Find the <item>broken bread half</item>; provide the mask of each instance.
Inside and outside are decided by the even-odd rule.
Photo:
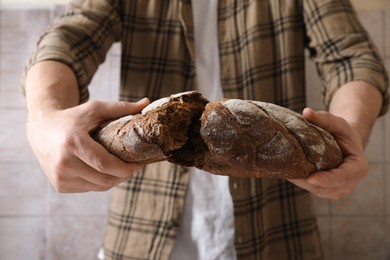
[[[189,148],[190,144],[195,142],[196,136],[187,136],[192,133],[199,136],[199,131],[195,131],[200,127],[200,118],[208,101],[198,92],[191,91],[182,93],[158,100],[145,107],[140,114],[127,116],[104,124],[94,133],[94,138],[110,152],[123,160],[127,162],[137,162],[142,164],[166,160],[176,156],[173,155],[180,153],[176,150],[183,150],[184,154],[191,154],[191,151],[184,151],[186,149],[196,149],[193,147]],[[191,160],[184,156],[176,155],[184,160]]]

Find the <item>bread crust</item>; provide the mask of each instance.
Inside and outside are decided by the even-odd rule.
[[[241,177],[292,178],[305,178],[315,171],[329,170],[340,165],[343,160],[341,150],[332,136],[323,129],[309,123],[299,114],[285,108],[276,105],[263,102],[234,99],[210,103],[207,105],[201,119],[202,125],[200,133],[208,147],[203,166],[198,166],[207,171],[217,174]]]
[[[127,162],[149,163],[164,160],[184,166],[193,166],[214,174],[241,177],[257,177],[286,179],[305,178],[314,172],[327,170],[338,167],[343,161],[342,153],[335,139],[325,130],[309,123],[301,115],[290,110],[273,104],[263,102],[237,99],[231,99],[209,102],[198,92],[192,91],[177,94],[159,101],[144,110],[142,114],[123,118],[107,123],[96,131],[94,138],[110,152]]]
[[[170,97],[161,99],[154,102],[148,106],[140,114],[125,117],[106,123],[97,129],[93,135],[95,140],[101,144],[111,153],[127,162],[135,162],[143,164],[166,160],[172,158],[172,153],[185,145],[188,140],[188,133],[193,126],[193,122],[199,119],[208,101],[198,92],[191,91],[177,94]]]

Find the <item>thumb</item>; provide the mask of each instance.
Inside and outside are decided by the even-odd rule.
[[[324,111],[314,111],[313,109],[309,108],[305,108],[302,113],[304,118],[309,122],[326,130],[329,132],[334,132],[335,130],[334,124],[331,123],[334,123],[335,117],[329,113]]]
[[[312,109],[313,108],[306,107],[303,111],[302,113],[303,117],[311,123],[315,124],[315,121],[318,121],[318,117],[317,119],[316,114],[317,112]]]
[[[350,150],[350,145],[355,146],[361,143],[355,141],[359,139],[356,133],[347,122],[342,118],[334,115],[328,112],[322,111],[315,111],[310,108],[305,108],[303,112],[303,117],[311,123],[324,129],[334,136],[336,140],[339,144],[345,153],[345,150]],[[352,139],[356,140],[351,142]]]

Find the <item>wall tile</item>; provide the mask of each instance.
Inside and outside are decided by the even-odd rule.
[[[120,42],[115,42],[117,43],[114,43],[109,52],[109,55],[114,56],[120,56],[121,52],[121,46],[122,46]]]
[[[42,260],[46,259],[47,229],[47,220],[44,218],[4,218],[0,217],[0,259],[11,260],[31,259]]]
[[[108,207],[110,195],[110,192],[96,192],[82,193],[66,194],[58,193],[51,188],[51,196],[50,200],[51,208],[51,214],[54,216],[61,216],[84,215],[107,215],[108,211]]]
[[[332,217],[331,230],[332,234],[331,243],[331,259],[356,260],[366,260],[368,259],[383,260],[389,259],[387,257],[388,248],[386,246],[386,230],[384,229],[386,221],[384,217]]]
[[[53,20],[59,16],[63,15],[65,13],[66,9],[66,5],[58,4],[56,4],[53,9],[52,14],[52,18],[51,16],[52,20]]]
[[[390,161],[390,112],[388,112],[383,116],[385,123],[384,131],[385,135],[384,139],[385,149],[385,161],[389,163]],[[389,72],[390,74],[390,57],[388,58],[386,58],[385,62],[387,69]],[[389,25],[389,30],[390,28],[390,23]]]
[[[26,112],[23,110],[4,110],[0,110],[0,127],[0,145],[0,162],[14,162],[31,161],[35,161],[35,158],[31,150],[27,140],[26,133],[25,125],[26,121]]]
[[[81,217],[60,218],[54,218],[51,223],[50,259],[75,259],[92,260],[96,259],[99,250],[102,244],[106,223],[106,219],[101,217]]]
[[[1,178],[0,187],[0,216],[5,215],[48,215],[48,181],[36,163],[0,163],[0,180]]]
[[[376,45],[378,48],[381,55],[384,56],[385,52],[384,31],[385,29],[384,24],[385,16],[385,12],[383,11],[369,11],[365,10],[367,11],[360,11],[359,10],[358,15],[363,25],[369,33],[373,41]]]
[[[50,19],[50,9],[3,9],[0,18],[0,30],[1,34],[0,41],[1,50],[19,50],[23,51],[32,50],[36,44],[37,41],[44,30],[49,25]]]
[[[118,56],[111,56],[110,63],[110,71],[109,76],[110,74],[109,80],[110,96],[110,100],[115,101],[119,100],[120,80],[120,57]]]
[[[385,231],[387,235],[386,236],[386,246],[387,250],[386,254],[387,256],[387,260],[390,259],[390,215],[387,215],[386,222]]]
[[[306,85],[307,105],[310,107],[316,110],[325,110],[325,106],[323,100],[323,95],[322,84],[319,76],[318,75],[317,70],[314,63],[310,60],[306,59],[305,71],[306,75]]]
[[[390,10],[386,10],[385,13],[385,28],[384,32],[385,38],[385,54],[386,58],[390,58]]]
[[[376,121],[372,130],[370,138],[368,143],[365,149],[365,153],[368,160],[368,161],[372,163],[377,162],[384,162],[385,160],[385,152],[384,154],[385,149],[384,144],[385,146],[385,118],[381,117]]]
[[[376,214],[384,214],[385,210],[385,203],[384,199],[385,193],[385,188],[384,167],[381,165],[369,165],[369,175],[362,181],[359,184],[354,192],[346,197],[341,199],[337,201],[333,201],[331,206],[332,214],[343,214],[354,215],[358,214],[361,215],[365,214],[369,215]]]
[[[385,173],[386,189],[386,193],[385,200],[386,210],[385,212],[389,218],[390,216],[390,164],[387,164],[385,167]],[[390,229],[389,230],[389,237],[390,235]],[[390,239],[390,237],[388,238]],[[390,225],[389,227],[390,228]]]
[[[103,238],[110,193],[60,194],[53,190],[36,164],[25,137],[25,126],[24,100],[14,87],[18,82],[25,59],[34,47],[39,35],[54,17],[64,11],[63,5],[53,9],[41,10],[2,10],[0,17],[0,127],[0,137],[0,175],[8,174],[0,183],[0,259],[95,259]],[[349,197],[336,202],[328,202],[327,200],[315,199],[319,225],[327,259],[390,259],[390,148],[390,112],[374,126],[371,140],[366,150],[366,154],[370,162],[370,176],[361,183],[356,191]],[[116,43],[110,51],[105,64],[101,66],[91,85],[91,99],[117,100],[119,95],[120,44]],[[368,30],[381,52],[385,54],[387,66],[390,70],[390,11],[363,11],[359,13],[363,24]],[[322,86],[314,64],[308,61],[306,69],[307,75],[307,89],[308,105],[316,109],[324,109],[322,98]],[[382,220],[383,213],[387,213],[387,218]],[[24,217],[25,213],[34,218]],[[26,26],[34,22],[34,27]],[[382,164],[384,159],[388,165]],[[49,255],[45,255],[48,249]]]
[[[329,255],[330,249],[330,226],[329,217],[318,217],[317,220],[319,230],[321,239],[324,256],[326,260],[330,259],[329,257],[331,256]]]
[[[18,54],[13,54],[5,52],[0,52],[0,107],[15,108],[25,108],[25,100],[19,89],[19,85],[20,81],[23,71],[24,65],[27,60],[29,55],[27,53],[19,52],[14,52]]]
[[[90,99],[108,101],[118,101],[119,97],[120,79],[120,56],[114,55],[108,55],[105,62],[100,66],[91,83],[89,88],[90,92]]]
[[[110,57],[107,57],[105,63],[101,64],[98,69],[91,82],[89,87],[90,95],[90,99],[93,100],[97,100],[108,101],[110,98],[110,88],[109,90],[110,84],[109,80],[110,76],[109,74],[110,70]]]
[[[385,145],[384,154],[385,158],[385,162],[389,163],[390,161],[390,113],[388,113],[384,116],[385,126],[384,130],[386,134],[385,137],[384,141],[383,139]]]
[[[330,209],[331,203],[330,205],[330,200],[319,198],[313,195],[313,200],[317,216],[325,216],[330,214]]]

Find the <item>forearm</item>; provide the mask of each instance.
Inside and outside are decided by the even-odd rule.
[[[338,90],[337,90],[332,99],[329,108],[329,112],[346,120],[358,133],[361,139],[363,147],[367,145],[372,128],[379,114],[382,103],[382,97],[380,92],[370,84],[362,81],[353,81],[344,85]]]
[[[26,102],[29,115],[34,114],[38,114],[49,109],[63,109],[75,106],[79,104],[79,91],[76,78],[72,70],[66,65],[62,63],[54,61],[43,61],[32,66],[27,75],[26,82]]]

